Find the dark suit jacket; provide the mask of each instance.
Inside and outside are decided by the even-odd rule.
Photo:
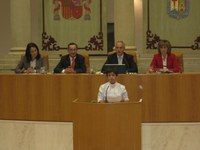
[[[123,61],[122,63],[126,65],[127,71],[128,72],[133,72],[137,73],[138,71],[137,65],[133,60],[133,56],[125,53],[124,51]],[[118,62],[117,53],[113,53],[115,54],[112,54],[108,56],[106,61],[105,64],[118,64]],[[104,72],[105,72],[104,66],[103,67],[101,71]]]
[[[167,68],[172,71],[175,72],[180,72],[180,67],[179,67],[177,62],[176,57],[175,55],[171,53],[172,54],[168,55],[167,60]],[[160,54],[155,54],[151,63],[150,66],[154,68],[153,69],[154,71],[158,71],[163,68],[163,64],[162,57]]]
[[[76,73],[86,73],[86,69],[84,57],[82,55],[76,54],[75,63],[75,67],[74,69]],[[69,53],[68,55],[62,56],[62,57],[60,61],[56,67],[55,66],[54,73],[61,73],[63,69],[65,69],[70,66],[71,66],[70,61]]]

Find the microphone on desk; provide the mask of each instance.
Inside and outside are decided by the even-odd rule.
[[[105,103],[108,103],[107,96],[108,91],[109,87],[109,85],[108,85],[106,90],[105,97]]]
[[[129,66],[130,68],[129,64],[125,58],[123,56],[123,59],[128,68],[127,70],[129,71]]]

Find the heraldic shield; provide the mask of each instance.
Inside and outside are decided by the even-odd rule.
[[[85,14],[84,19],[86,20],[90,20],[91,9],[89,7],[90,3],[91,5],[92,0],[53,0],[53,4],[55,5],[54,12],[54,20],[60,20],[59,11],[61,8],[62,10],[62,14],[63,18],[68,19],[78,19],[82,17],[84,12],[83,12],[85,9]]]
[[[167,7],[169,8],[167,8],[169,16],[173,17],[174,18],[179,19],[187,17],[189,14],[189,0],[167,0]]]
[[[89,4],[93,1],[91,0],[53,0],[53,4],[55,5],[54,12],[54,20],[60,20],[59,11],[61,8],[62,10],[62,14],[63,18],[68,19],[78,19],[82,17],[83,15],[83,10],[85,10],[85,15],[89,18],[88,21],[90,18],[91,9],[89,8]]]
[[[81,1],[79,0],[73,1],[75,0],[61,0],[62,4],[62,15],[65,19],[74,18],[78,19],[82,16],[83,12],[83,8],[81,4]]]

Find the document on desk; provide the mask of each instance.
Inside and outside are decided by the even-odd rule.
[[[108,96],[107,98],[108,102],[114,103],[117,102],[121,102],[122,98],[121,96]]]

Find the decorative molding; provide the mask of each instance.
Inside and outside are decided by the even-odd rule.
[[[62,49],[67,49],[67,47],[63,47],[58,45],[57,41],[52,36],[48,35],[47,34],[45,30],[45,0],[42,0],[42,9],[43,24],[42,43],[42,50],[51,51],[58,51]],[[79,46],[79,49],[86,49],[87,51],[91,50],[92,51],[96,51],[103,50],[104,39],[103,39],[102,22],[102,0],[99,0],[100,4],[100,19],[99,17],[100,25],[100,30],[98,34],[98,35],[95,36],[95,35],[88,41],[88,45],[86,46]],[[90,20],[90,18],[89,14],[91,13],[89,8],[85,18],[83,19]],[[84,6],[85,9],[89,6],[85,5]],[[89,0],[89,4],[91,1],[92,0]]]
[[[24,53],[26,49],[26,47],[13,47],[9,50],[12,52],[23,52]]]
[[[88,51],[90,51],[88,50],[95,51],[103,50],[104,39],[103,38],[102,23],[102,0],[100,0],[100,33],[99,31],[98,35],[95,36],[95,35],[91,37],[89,41],[88,40],[88,45],[83,48]]]
[[[153,34],[150,28],[150,11],[151,13],[150,8],[150,0],[147,0],[147,24],[146,39],[146,49],[156,49],[157,47],[157,45],[160,40],[161,39],[159,35],[155,34]],[[188,48],[194,50],[200,50],[200,45],[199,47],[200,39],[200,35],[199,38],[198,36],[194,42],[194,45],[190,44],[193,46],[177,46],[173,45],[172,48],[179,48],[184,49]]]
[[[57,41],[50,35],[46,35],[48,34],[45,32],[43,32],[42,35],[42,50],[49,51],[55,51],[53,50],[57,51],[61,48],[57,45]]]
[[[191,46],[192,50],[200,50],[200,45],[199,47],[200,40],[200,36],[198,36],[194,42],[195,42],[194,45]]]
[[[157,47],[157,45],[160,40],[160,38],[157,34],[153,34],[149,29],[146,33],[146,49],[156,49]]]
[[[99,32],[99,34],[95,36],[94,34],[93,38],[92,36],[88,42],[88,44],[89,45],[85,46],[85,50],[89,51],[90,50],[94,50],[98,51],[99,50],[103,50],[103,32]]]
[[[160,36],[156,35],[158,34],[153,34],[151,30],[150,29],[150,0],[147,0],[147,24],[146,39],[146,49],[157,49],[157,45],[160,40]]]

